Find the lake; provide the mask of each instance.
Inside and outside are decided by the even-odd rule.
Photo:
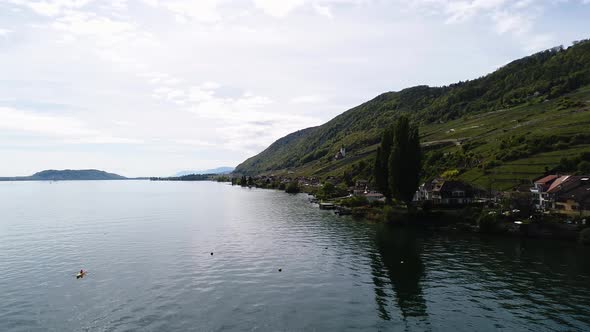
[[[75,181],[71,182],[1,182],[0,190],[0,331],[284,331],[344,331],[348,330],[391,331],[544,331],[549,330],[586,331],[590,329],[590,249],[572,243],[422,232],[339,217],[310,204],[306,195],[291,195],[277,191],[241,188],[214,182]],[[89,270],[88,276],[78,280],[75,276],[80,269]]]

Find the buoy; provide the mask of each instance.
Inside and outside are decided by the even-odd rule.
[[[282,272],[282,269],[279,268],[278,271],[281,272]]]

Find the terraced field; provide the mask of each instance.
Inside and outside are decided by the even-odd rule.
[[[281,138],[259,154],[248,159],[236,168],[236,174],[248,175],[269,174],[281,175],[286,174],[322,177],[334,176],[348,181],[361,178],[371,180],[373,163],[383,130],[403,113],[419,124],[424,155],[424,179],[446,174],[458,174],[459,178],[482,187],[506,190],[555,170],[571,172],[589,170],[590,154],[582,157],[582,153],[590,152],[590,40],[578,43],[566,49],[556,48],[516,60],[494,72],[476,79],[440,87],[416,86],[396,92],[387,92],[341,114],[321,126],[301,130]],[[334,155],[343,146],[347,151],[345,159],[335,160]]]
[[[501,150],[501,141],[509,138],[521,136],[527,137],[572,136],[582,133],[590,134],[590,86],[562,98],[533,105],[523,106],[465,117],[442,124],[432,124],[421,127],[421,138],[426,151],[441,151],[445,153],[455,153],[464,152],[465,146],[476,146],[468,152],[481,156],[481,163],[493,158],[494,153]],[[528,183],[556,167],[562,158],[577,155],[583,152],[590,152],[590,144],[580,144],[553,151],[543,152],[503,163],[487,171],[477,167],[465,170],[458,178],[484,188],[492,188],[498,190],[507,190],[523,183]],[[340,176],[346,172],[350,172],[352,167],[361,161],[371,166],[378,143],[356,151],[350,151],[346,159],[329,161],[321,160],[307,164],[303,167],[291,169],[292,174],[311,176]],[[579,101],[585,105],[559,109],[565,97],[574,103]],[[277,173],[286,173],[286,169]]]

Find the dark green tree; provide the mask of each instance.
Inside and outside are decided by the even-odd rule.
[[[242,176],[239,182],[240,186],[244,186],[243,187],[247,186],[247,180],[246,176]]]
[[[389,158],[393,142],[393,128],[387,127],[383,133],[380,146],[378,147],[376,159],[375,158],[374,173],[375,183],[378,190],[389,200],[391,199],[391,193],[389,183]]]
[[[401,116],[394,125],[394,133],[393,142],[389,159],[389,181],[390,191],[393,197],[406,203],[409,209],[411,207],[411,203],[419,184],[421,169],[421,152],[418,127],[414,124],[411,124],[409,120],[406,116]]]
[[[285,190],[288,193],[294,193],[292,194],[298,193],[300,192],[300,188],[297,182],[295,181],[293,181],[288,184]]]

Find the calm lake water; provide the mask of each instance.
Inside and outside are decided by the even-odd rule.
[[[338,217],[309,203],[306,195],[290,195],[277,191],[249,189],[209,182],[91,181],[87,182],[0,182],[0,331],[251,331],[314,330],[319,331],[371,330],[392,331],[523,331],[590,331],[590,251],[573,243],[493,238],[465,235],[431,234],[356,221],[347,217]],[[90,272],[84,279],[76,280],[75,273],[82,268]]]

